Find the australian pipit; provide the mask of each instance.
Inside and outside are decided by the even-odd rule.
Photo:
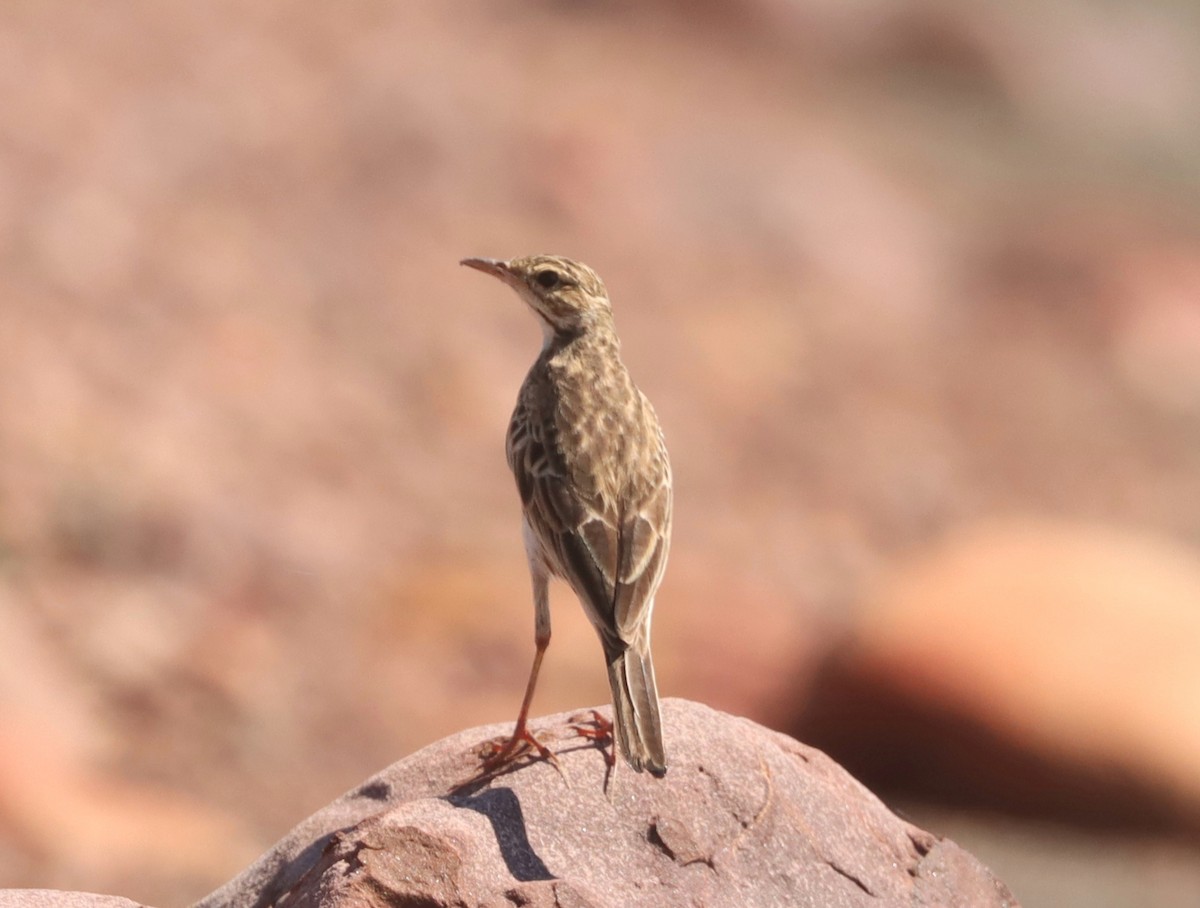
[[[671,528],[672,477],[662,431],[650,403],[633,382],[620,356],[610,301],[601,279],[588,266],[557,256],[537,255],[506,261],[470,257],[461,263],[492,275],[514,288],[538,319],[543,331],[544,345],[522,386],[506,437],[507,456],[523,505],[525,544],[533,586],[536,652],[514,733],[489,763],[498,765],[527,745],[548,754],[529,732],[526,723],[542,659],[551,637],[547,581],[552,574],[568,581],[600,636],[613,698],[615,739],[631,767],[661,775],[666,769],[658,699],[650,648],[651,613],[667,559]]]

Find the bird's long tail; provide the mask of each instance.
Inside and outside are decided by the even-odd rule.
[[[617,744],[626,760],[637,771],[648,770],[655,775],[662,776],[666,771],[666,759],[663,744],[659,702],[648,640],[643,639],[607,651],[608,671],[614,706],[614,725]]]

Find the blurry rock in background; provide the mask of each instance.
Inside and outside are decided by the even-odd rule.
[[[880,790],[952,804],[1120,829],[1173,831],[1200,839],[1200,659],[1200,557],[1172,540],[1080,523],[1011,520],[962,529],[941,546],[901,562],[878,580],[851,638],[831,654],[813,686],[798,727],[806,739],[842,757],[861,779]]]
[[[655,656],[663,690],[824,740],[834,757],[907,798],[1055,819],[1082,842],[1071,866],[1099,866],[1148,906],[1196,903],[1200,879],[1159,871],[1095,829],[1151,830],[1194,859],[1196,689],[1193,561],[1200,555],[1200,22],[1187,3],[870,2],[379,4],[372,0],[245,7],[48,2],[0,9],[0,611],[0,883],[117,891],[152,904],[183,903],[213,888],[302,817],[390,762],[461,727],[512,718],[532,653],[532,612],[503,434],[516,390],[540,339],[529,315],[460,275],[460,257],[553,251],[585,258],[607,276],[631,369],[656,404],[671,442],[677,489],[675,547],[655,615]],[[568,591],[559,588],[538,713],[606,701],[595,635]],[[1037,891],[1053,872],[963,838],[1018,893]],[[1053,905],[1095,904],[1094,892],[1054,890]],[[162,840],[159,816],[190,832],[177,849]],[[960,825],[983,839],[994,812]],[[87,827],[73,840],[50,831],[75,821]]]

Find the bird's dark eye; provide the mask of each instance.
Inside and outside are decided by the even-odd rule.
[[[538,285],[545,289],[550,289],[557,285],[559,281],[559,276],[554,270],[542,270],[536,274],[534,278]]]

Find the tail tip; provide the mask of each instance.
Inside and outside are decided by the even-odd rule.
[[[648,771],[652,775],[657,778],[663,778],[667,772],[666,762],[647,755],[639,759],[629,761],[634,770],[638,772]]]

